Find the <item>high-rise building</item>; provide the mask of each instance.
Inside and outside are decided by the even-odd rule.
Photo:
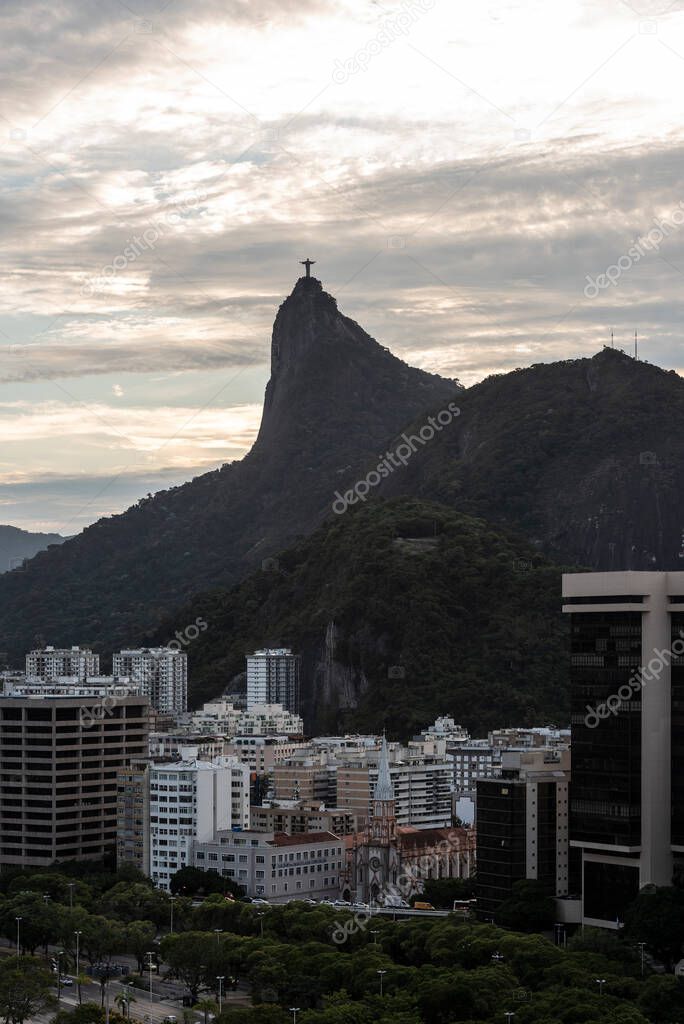
[[[52,686],[46,681],[37,692],[18,686],[0,697],[0,866],[46,866],[61,859],[99,859],[116,848],[117,830],[117,772],[147,753],[148,701],[128,686],[109,687],[83,684]]]
[[[76,677],[81,681],[99,675],[99,654],[94,654],[92,650],[74,646],[70,648],[59,649],[51,646],[40,649],[35,649],[26,655],[25,661],[27,677],[39,678],[47,680],[51,680],[61,677]]]
[[[117,778],[117,866],[131,865],[149,876],[149,761],[140,760],[120,769]]]
[[[563,610],[571,616],[572,773],[570,827],[570,846],[577,851],[582,897],[581,915],[583,923],[617,928],[626,906],[644,885],[670,886],[676,861],[682,862],[684,847],[684,572],[618,572],[573,574],[563,576]]]
[[[159,712],[176,715],[184,713],[187,709],[187,690],[188,678],[186,653],[169,647],[128,649],[113,654],[113,672],[118,675],[128,676],[141,687],[141,692],[148,696],[153,707]]]
[[[531,750],[502,752],[500,777],[477,779],[476,823],[477,827],[477,881],[478,915],[491,919],[500,904],[510,896],[515,882],[527,879],[539,881],[547,887],[549,895],[567,896],[569,883],[568,788],[570,775],[570,751],[535,748]]]
[[[247,709],[251,711],[256,705],[279,704],[288,711],[298,714],[300,702],[300,658],[287,648],[259,649],[252,655],[247,655]]]
[[[180,761],[151,764],[149,779],[150,875],[158,886],[168,890],[171,878],[179,869],[192,865],[192,842],[210,842],[221,830],[249,829],[249,798],[250,788],[249,769],[234,758],[221,757],[211,762],[197,759],[197,747],[182,749]]]

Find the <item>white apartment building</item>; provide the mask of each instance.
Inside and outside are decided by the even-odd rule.
[[[299,898],[338,898],[345,859],[343,839],[329,832],[313,832],[297,834],[251,832],[247,831],[242,833],[220,832],[212,841],[204,842],[198,841],[193,844],[193,862],[196,867],[215,870],[243,887],[247,896],[265,898],[270,902],[280,903]]]
[[[390,763],[390,774],[394,795],[396,823],[401,826],[411,825],[417,828],[436,828],[450,826],[452,819],[452,789],[453,769],[451,761],[414,758]],[[358,816],[360,825],[368,821],[378,775],[378,764],[366,762],[339,764],[336,773],[336,804],[341,807],[348,807]]]
[[[193,732],[229,736],[268,736],[272,735],[299,736],[303,735],[303,720],[299,715],[287,709],[280,704],[256,704],[248,710],[235,708],[231,702],[223,701],[206,703],[201,710],[194,712],[191,717],[191,728]]]
[[[476,789],[476,782],[478,778],[491,778],[499,774],[501,763],[501,749],[493,747],[487,740],[475,740],[468,743],[461,743],[449,748],[449,753],[453,761],[453,778],[454,790],[455,794],[474,793]]]
[[[180,762],[151,764],[149,773],[150,875],[159,887],[168,891],[171,879],[178,870],[193,863],[192,842],[209,842],[218,832],[234,828],[249,829],[249,770],[233,758],[223,757],[211,762],[198,759],[196,748],[183,748]]]
[[[279,703],[289,711],[298,713],[300,697],[300,658],[287,648],[260,649],[247,657],[247,711],[258,705]]]
[[[130,676],[133,681],[141,684],[141,692],[149,698],[152,706],[159,712],[177,715],[184,713],[187,708],[187,653],[167,647],[129,649],[113,654],[113,673]]]
[[[149,735],[149,757],[154,760],[171,760],[179,758],[183,748],[196,747],[198,752],[198,759],[206,761],[213,761],[226,754],[233,753],[226,749],[226,740],[221,736],[216,736],[205,734],[200,735],[176,732],[152,731]]]
[[[99,675],[99,654],[94,654],[92,650],[73,646],[69,648],[56,648],[51,645],[41,649],[35,649],[26,655],[25,661],[26,667],[26,675],[33,678],[52,679],[59,677],[74,676],[83,681],[90,677]]]

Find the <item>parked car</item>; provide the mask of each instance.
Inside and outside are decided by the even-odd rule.
[[[251,901],[253,905],[261,905],[270,906],[270,903],[266,899],[260,898],[253,898]]]
[[[430,911],[434,911],[435,907],[431,903],[424,901],[415,901],[413,909],[417,910]]]
[[[353,905],[349,901],[341,900],[335,900],[333,903],[334,906],[339,907],[344,907],[349,908]]]
[[[69,987],[73,986],[73,980],[69,977],[60,977],[60,984],[65,987]]]

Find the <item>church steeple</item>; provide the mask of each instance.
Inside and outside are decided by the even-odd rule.
[[[378,766],[378,776],[374,796],[375,801],[394,801],[394,793],[390,771],[388,750],[385,733],[383,732],[380,755]]]

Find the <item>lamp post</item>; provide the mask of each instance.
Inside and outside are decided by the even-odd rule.
[[[57,950],[57,1002],[59,1008],[59,1004],[61,997],[61,958],[64,954],[64,950]]]
[[[380,996],[383,997],[383,981],[384,975],[388,972],[385,970],[376,970],[379,977],[380,985]]]
[[[606,982],[606,979],[598,978],[594,980],[596,981],[596,982],[599,986],[599,994],[603,996],[603,987]]]
[[[174,930],[174,917],[173,919],[174,911],[174,906],[176,898],[175,896],[169,896],[170,904],[170,930],[172,934]]]
[[[219,945],[219,937],[222,931],[222,929],[216,928],[215,927],[214,932],[216,936],[217,946]]]
[[[74,933],[76,937],[76,972],[77,980],[80,975],[80,937],[82,933],[80,930],[76,930]]]
[[[291,1014],[292,1012],[293,1020],[293,1024],[296,1024],[297,1017],[297,1013],[298,1013],[300,1008],[298,1007],[289,1007]]]
[[[68,884],[69,894],[69,901],[70,909],[73,909],[73,892],[75,885],[74,881]]]
[[[491,955],[491,961],[497,964],[503,962],[504,956],[497,951]]]
[[[262,940],[264,936],[263,929],[263,924],[264,912],[262,911],[263,912],[258,912],[257,917],[259,918],[260,928],[260,936]]]
[[[374,945],[377,946],[378,936],[380,931],[376,929],[372,929],[370,934],[374,937]]]
[[[20,955],[20,923],[22,920],[22,916],[18,916],[15,918],[17,926],[17,935],[16,946],[17,952],[16,954],[18,958]]]
[[[226,976],[217,976],[216,979],[218,982],[218,994],[219,1016],[222,1011],[222,992],[224,977]]]
[[[510,1024],[511,1018],[515,1015],[515,1011],[504,1011],[504,1016],[505,1016],[507,1020],[507,1024]]]
[[[149,981],[150,999],[150,1003],[154,1002],[153,1001],[152,972],[153,962],[153,952],[147,952],[146,955],[149,959]]]
[[[637,943],[640,949],[641,972],[641,976],[644,977],[645,967],[645,942],[641,942]]]

